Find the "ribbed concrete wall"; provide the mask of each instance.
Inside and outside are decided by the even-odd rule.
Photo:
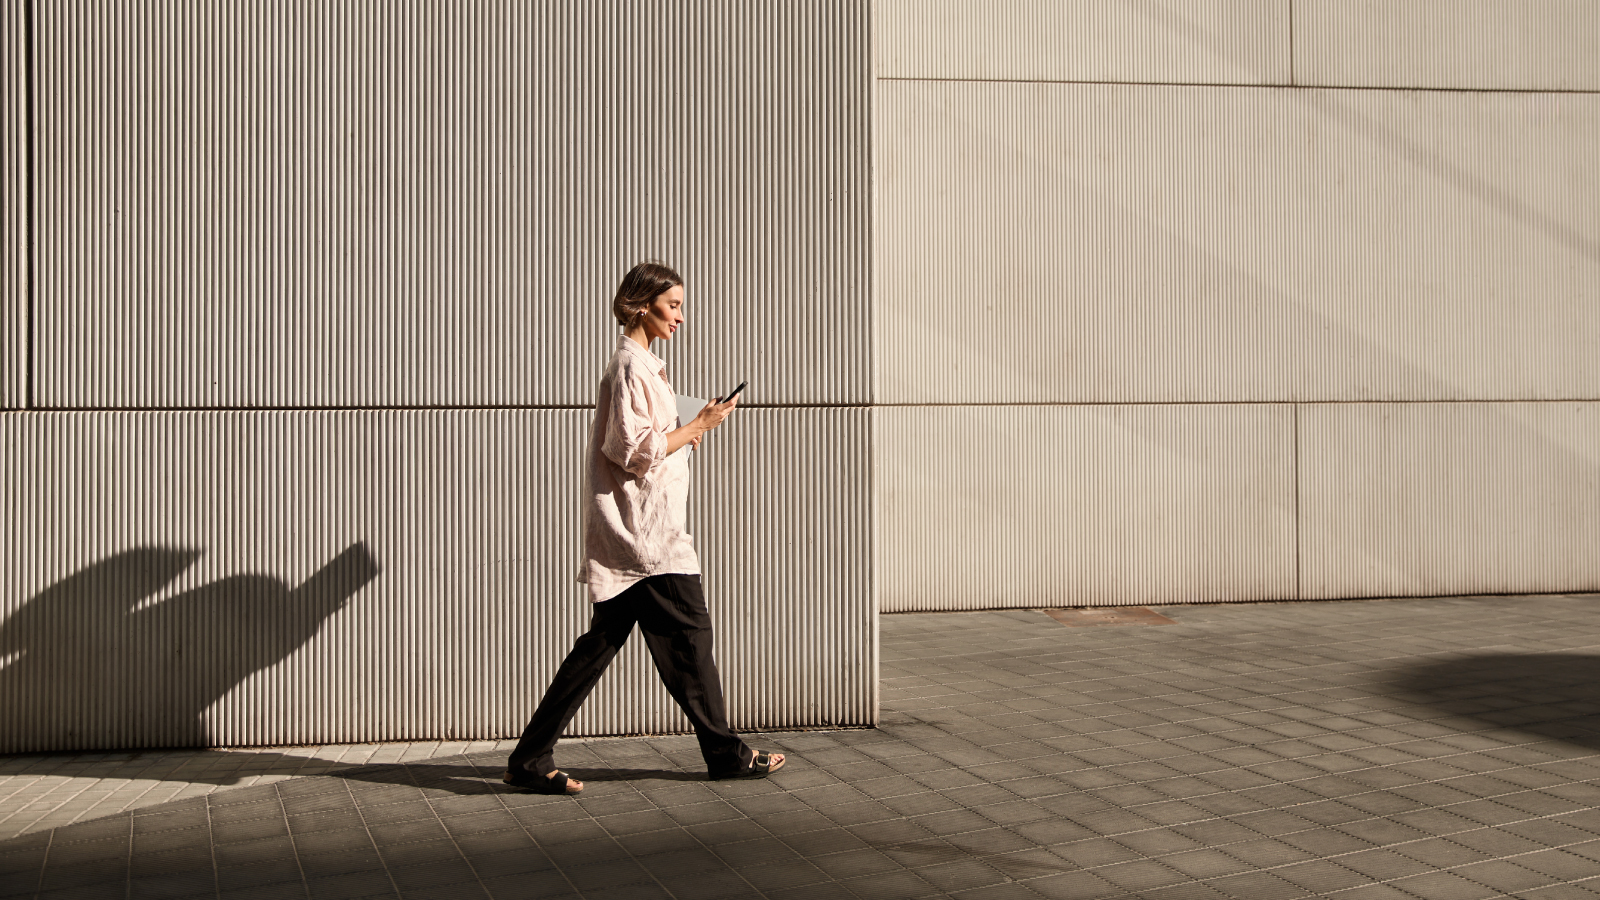
[[[355,2],[287,11],[278,4],[38,4],[39,184],[38,404],[49,407],[281,407],[586,405],[612,344],[607,302],[622,272],[646,255],[670,259],[686,275],[693,340],[667,354],[681,385],[706,396],[748,378],[751,403],[859,404],[868,400],[869,53],[865,3],[529,3],[477,0],[464,4]]]
[[[880,584],[886,610],[1598,589],[1600,561],[1593,553],[1597,442],[1586,411],[1600,391],[1600,180],[1600,84],[1600,3],[1262,1],[1258,3],[880,1],[876,7],[877,373],[876,491]]]
[[[0,523],[7,561],[0,578],[0,752],[61,748],[269,744],[445,737],[515,737],[572,640],[587,626],[590,607],[577,583],[581,458],[590,412],[581,410],[407,411],[78,413],[0,415],[0,501],[10,513]],[[865,455],[831,450],[866,446],[867,412],[859,409],[745,410],[707,439],[692,464],[699,486],[690,507],[733,721],[740,728],[871,722],[875,716],[876,638],[869,591],[870,533]],[[663,732],[687,728],[636,638],[572,725],[577,733]]]
[[[29,257],[27,97],[26,92],[26,33],[23,26],[24,3],[7,2],[0,6],[0,69],[3,73],[3,110],[0,114],[1,141],[0,182],[4,186],[1,212],[5,233],[0,238],[0,357],[0,409],[17,408],[26,405]]]
[[[515,736],[590,612],[576,575],[581,454],[596,383],[616,341],[609,297],[625,268],[646,255],[669,259],[688,278],[688,325],[664,352],[675,390],[708,397],[747,379],[746,407],[703,445],[690,507],[735,728],[871,723],[877,714],[870,505],[870,52],[866,4],[472,3],[463,5],[358,3],[289,10],[277,4],[165,5],[34,4],[37,277],[32,305],[33,408],[0,417],[5,546],[0,567],[0,750]],[[639,644],[628,649],[571,728],[581,734],[659,732],[686,728]]]

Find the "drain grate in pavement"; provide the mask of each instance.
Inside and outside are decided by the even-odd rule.
[[[1075,627],[1117,625],[1161,625],[1176,624],[1175,621],[1146,607],[1109,607],[1104,608],[1070,609],[1045,609],[1045,613],[1064,625]]]

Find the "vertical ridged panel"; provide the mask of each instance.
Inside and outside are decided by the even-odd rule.
[[[1600,590],[1600,403],[1582,403],[1357,404],[1306,405],[1300,408],[1300,501],[1305,598]]]
[[[29,196],[27,176],[29,147],[26,118],[27,105],[26,50],[24,23],[24,0],[6,0],[0,7],[0,68],[3,72],[3,142],[0,146],[0,180],[3,184],[3,235],[0,239],[0,409],[26,406],[29,284]]]
[[[1600,392],[1600,118],[1600,95],[1373,91],[879,81],[876,112],[877,246],[876,357],[879,403],[1282,401],[1295,400],[1588,399]]]
[[[1282,0],[990,0],[877,0],[873,8],[877,76],[887,78],[1242,84],[1287,84],[1290,69],[1289,8]]]
[[[30,413],[0,414],[0,498],[10,513],[0,527],[0,751],[516,736],[591,610],[577,583],[581,463],[589,411],[509,411]],[[870,592],[865,410],[745,410],[706,441],[691,504],[735,727],[871,722],[875,716],[876,644]],[[574,725],[585,734],[674,730],[682,725],[636,637]]]
[[[895,611],[1198,602],[1285,599],[1295,595],[1293,408],[1281,405],[1149,406],[1053,406],[879,407],[874,410],[875,507],[881,609]]]
[[[39,4],[40,158],[39,399],[49,407],[453,406],[590,404],[596,374],[612,350],[609,298],[626,267],[646,255],[668,258],[688,279],[690,345],[666,351],[680,389],[709,396],[744,378],[754,403],[863,403],[869,398],[869,63],[866,1],[783,3],[479,3],[358,3],[288,7],[275,3],[127,6],[81,3]]]
[[[1600,91],[1600,4],[1590,0],[1350,0],[1293,0],[1295,84],[1307,85],[1467,89]]]
[[[877,626],[870,593],[871,540],[867,409],[742,410],[703,442],[700,458],[691,460],[695,478],[688,521],[701,559],[706,597],[717,631],[717,659],[735,729],[876,722]],[[635,637],[621,655],[627,677],[606,676],[572,726],[581,733],[616,733],[616,722],[638,723],[630,731],[688,731],[688,723],[659,682],[643,642]],[[540,674],[541,688],[560,660],[554,656]]]

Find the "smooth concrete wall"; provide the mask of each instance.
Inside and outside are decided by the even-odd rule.
[[[1295,84],[1360,87],[1551,91],[1600,91],[1600,4],[1589,0],[1292,0]]]
[[[1531,402],[1501,403],[1311,404],[1300,408],[1300,493],[1303,597],[1312,598],[1389,595],[1583,591],[1597,588],[1596,548],[1600,546],[1600,402]]]
[[[933,596],[947,609],[1222,601],[1292,595],[1296,592],[1294,409],[1286,405],[1053,405],[881,406],[874,424],[875,488],[879,501],[882,611],[924,610]]]
[[[1282,90],[1173,86],[886,81],[878,87],[880,403],[1577,399],[1600,395],[1600,166],[1600,94]]]
[[[578,583],[581,451],[592,412],[584,410],[311,411],[307,412],[0,413],[0,497],[9,513],[0,523],[7,560],[0,577],[0,753],[56,749],[312,743],[437,738],[504,738],[518,735],[572,640],[587,627],[590,605]],[[689,523],[701,554],[732,723],[742,729],[870,722],[876,715],[876,629],[869,588],[870,544],[865,455],[834,450],[865,446],[865,409],[745,409],[705,440],[691,464],[698,484]],[[688,726],[660,684],[641,640],[633,640],[572,725],[573,734],[679,732]]]
[[[876,5],[876,443],[880,592],[885,610],[1600,589],[1600,558],[1578,549],[1590,545],[1599,437],[1581,411],[1600,394],[1600,176],[1600,97],[1586,72],[1600,52],[1600,29],[1581,27],[1600,4],[1276,2],[1244,3],[906,4],[885,0]],[[1166,456],[1104,424],[1143,416],[1161,423]],[[1095,30],[1129,36],[1113,61],[1079,46]],[[1512,20],[1501,42],[1486,23]]]
[[[1287,83],[1291,72],[1290,7],[1282,0],[1033,0],[878,0],[874,10],[876,71],[879,78],[1024,81],[1069,81],[1267,84]]]
[[[285,11],[272,4],[112,9],[89,3],[35,4],[36,186],[31,401],[6,382],[0,434],[5,551],[0,556],[0,740],[6,750],[516,736],[591,611],[577,583],[580,462],[594,389],[617,338],[608,300],[628,265],[651,255],[676,263],[688,281],[687,325],[663,351],[675,390],[709,397],[747,379],[746,406],[703,444],[690,505],[731,713],[736,728],[871,724],[877,708],[870,509],[870,61],[866,4],[355,4]],[[628,648],[570,731],[612,734],[685,730],[640,644]]]

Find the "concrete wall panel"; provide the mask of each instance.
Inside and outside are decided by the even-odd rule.
[[[29,296],[29,253],[30,241],[28,160],[26,46],[23,2],[0,3],[0,69],[3,73],[3,109],[0,113],[0,182],[3,186],[0,215],[3,220],[3,234],[0,238],[0,409],[26,406]]]
[[[580,463],[590,412],[578,411],[0,413],[0,547],[0,751],[507,737],[517,735],[574,638],[586,627],[590,608],[578,584]],[[702,556],[732,721],[739,728],[872,722],[876,714],[876,625],[870,590],[869,480],[864,409],[743,410],[702,444],[689,522]],[[662,689],[641,641],[634,640],[574,722],[573,734],[683,731],[688,725]]]
[[[1551,91],[1600,91],[1600,3],[1588,0],[1288,0],[1293,6],[1294,81],[1301,85]]]
[[[649,255],[675,262],[687,278],[692,346],[667,353],[683,389],[706,397],[747,378],[752,403],[865,403],[869,388],[869,62],[866,2],[530,4],[477,0],[465,4],[360,2],[292,8],[277,3],[116,5],[39,3],[40,143],[39,400],[48,407],[273,407],[582,405],[591,401],[595,374],[611,351],[609,300],[626,267]]]
[[[1300,499],[1304,589],[1307,599],[1509,592],[1592,591],[1600,586],[1600,402],[1572,403],[1349,404],[1306,406],[1300,412]]]
[[[881,607],[885,612],[1280,599],[1295,595],[1293,408],[1288,406],[1148,406],[880,407],[874,410],[875,492]]]
[[[1289,7],[1281,0],[996,0],[877,0],[874,9],[876,68],[879,78],[1258,84],[1280,84],[1289,82]]]
[[[877,85],[877,397],[887,403],[1542,399],[1600,398],[1600,196],[1600,96],[882,81]]]

